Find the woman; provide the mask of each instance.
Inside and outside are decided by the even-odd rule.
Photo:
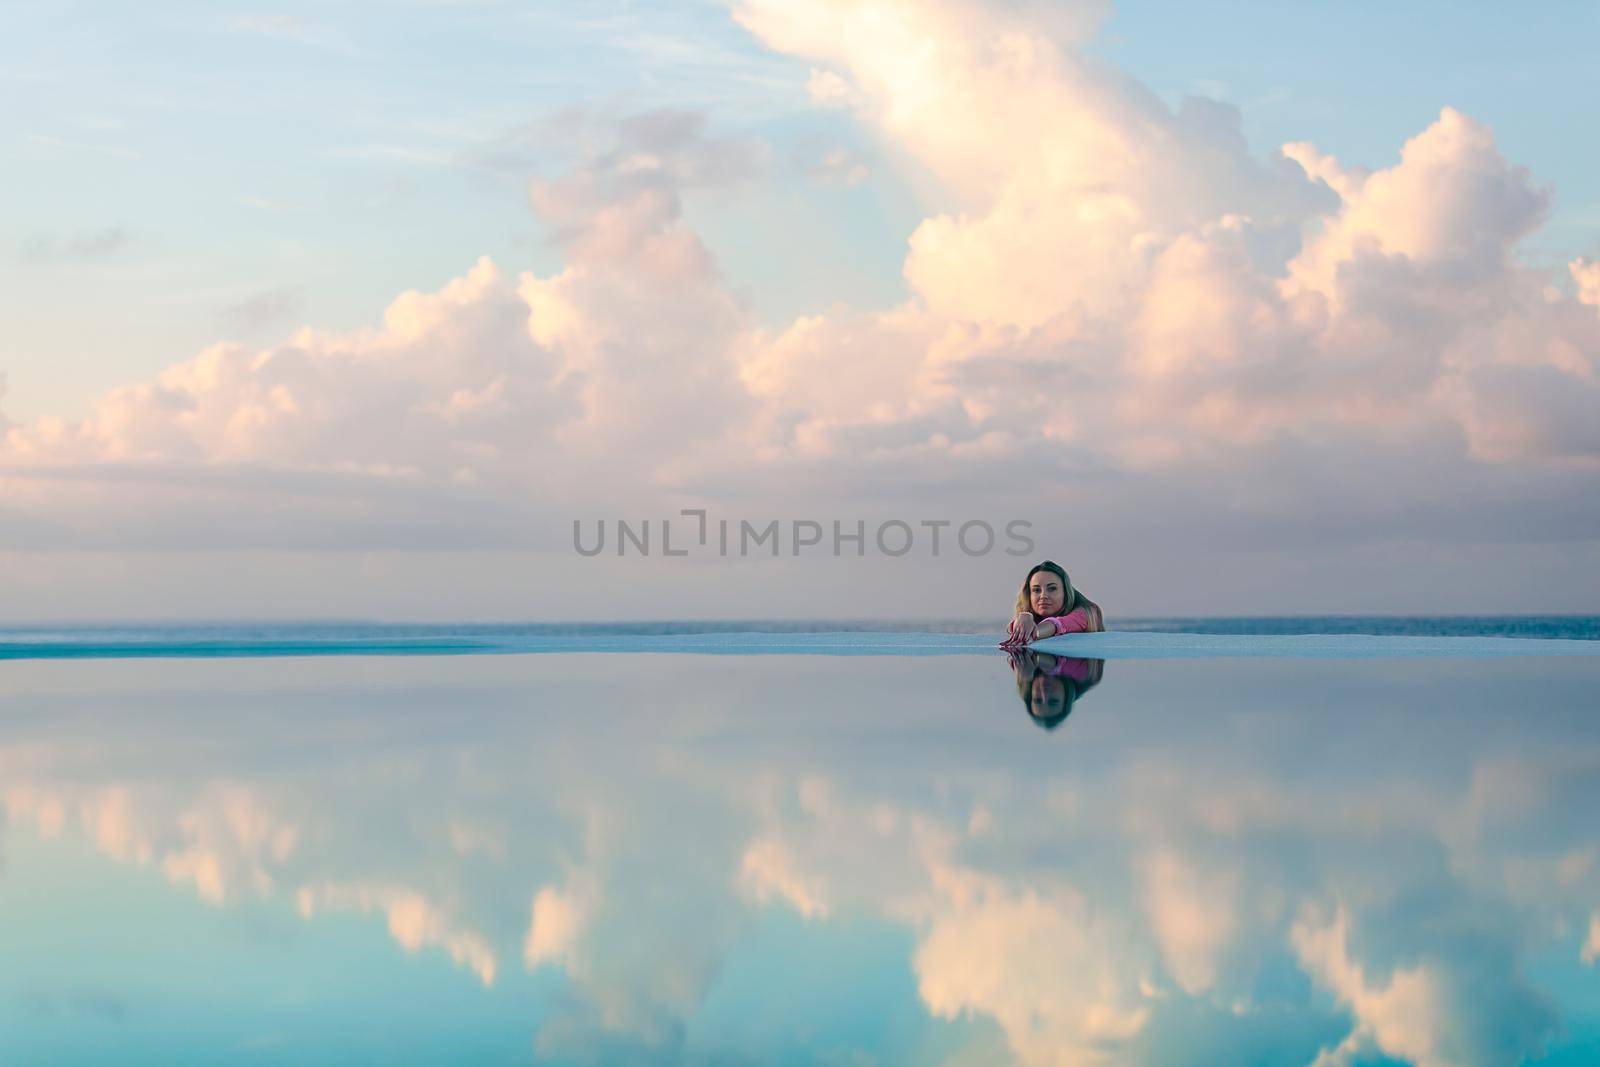
[[[1011,665],[1015,673],[1017,691],[1032,720],[1044,729],[1053,730],[1071,713],[1077,700],[1087,691],[1099,683],[1103,676],[1104,661],[1060,657],[1028,650],[1017,650],[1009,653]]]
[[[1057,634],[1079,632],[1099,632],[1105,629],[1102,611],[1099,606],[1074,589],[1066,572],[1052,561],[1045,560],[1028,571],[1017,598],[1014,617],[1008,626],[1006,636],[999,645],[1003,648],[1016,648]]]

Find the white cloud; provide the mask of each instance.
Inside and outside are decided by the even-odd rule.
[[[66,808],[59,797],[29,785],[13,785],[8,787],[3,795],[4,806],[8,819],[20,820],[27,819],[34,824],[41,838],[52,839],[60,834],[66,820]]]
[[[795,859],[781,840],[766,838],[752,842],[741,858],[739,873],[740,884],[758,902],[765,903],[774,898],[784,900],[805,918],[827,918],[828,909],[819,887],[805,879],[795,868]]]
[[[556,356],[526,337],[527,307],[488,258],[435,294],[403,293],[386,309],[383,328],[342,334],[305,329],[284,344],[261,350],[223,343],[166,370],[154,381],[113,391],[80,423],[46,420],[10,430],[5,445],[9,460],[35,463],[168,461],[277,463],[324,469],[448,474],[476,463],[507,461],[502,450],[543,440],[570,406],[553,380],[560,369]],[[462,393],[492,397],[496,390],[512,395],[505,403],[451,404]]]
[[[1160,849],[1145,860],[1146,903],[1168,972],[1187,993],[1195,996],[1212,988],[1218,978],[1219,956],[1234,940],[1238,932],[1237,890],[1234,877],[1225,872],[1199,870],[1171,849]]]
[[[1435,980],[1423,966],[1397,970],[1382,984],[1369,982],[1360,964],[1350,959],[1347,944],[1348,917],[1340,910],[1329,923],[1304,918],[1292,929],[1291,940],[1300,962],[1323,985],[1329,988],[1356,1018],[1356,1039],[1367,1039],[1385,1055],[1412,1063],[1419,1067],[1443,1067],[1451,1061],[1441,1058],[1436,1038],[1444,1023],[1444,1006]],[[1355,1048],[1347,1041],[1341,1048]]]
[[[1366,258],[1402,257],[1407,267],[1433,282],[1433,291],[1470,299],[1480,282],[1499,290],[1505,283],[1513,245],[1537,226],[1548,207],[1548,192],[1535,188],[1527,169],[1509,166],[1498,151],[1489,128],[1446,106],[1434,123],[1404,144],[1398,165],[1364,176],[1342,174],[1336,164],[1304,145],[1286,146],[1285,155],[1304,162],[1307,172],[1331,173],[1342,202],[1337,216],[1312,237],[1290,267],[1289,290],[1319,292],[1336,304],[1348,283],[1337,275]]]
[[[14,781],[0,797],[7,817],[30,820],[44,839],[60,836],[73,809],[86,836],[109,858],[157,868],[174,884],[190,884],[202,900],[220,907],[246,894],[267,895],[273,890],[276,876],[292,857],[300,841],[300,828],[247,787],[225,782],[205,784],[180,810],[173,810],[173,798],[160,788],[135,788],[122,784],[95,786],[48,784],[48,777],[37,782]]]
[[[770,45],[847,72],[863,97],[857,109],[892,143],[906,150],[952,192],[957,208],[925,220],[912,237],[905,275],[932,312],[952,318],[1033,328],[1065,313],[1120,314],[1143,273],[1149,250],[1180,232],[1236,210],[1275,214],[1319,200],[1315,189],[1294,170],[1266,168],[1247,155],[1234,110],[1194,99],[1175,115],[1157,97],[1075,47],[1100,13],[1073,14],[1079,24],[1065,28],[1039,4],[1001,10],[975,3],[844,2],[803,5],[756,1],[739,5],[736,16]]]
[[[246,889],[265,896],[273,887],[273,870],[281,869],[295,851],[299,838],[299,829],[281,818],[247,790],[229,785],[215,788],[178,817],[184,844],[163,854],[162,870],[172,882],[192,882],[202,899],[220,906]]]
[[[1569,270],[1577,287],[1578,298],[1581,302],[1600,309],[1600,261],[1578,258],[1569,262]]]
[[[99,793],[86,796],[80,803],[80,812],[83,823],[98,847],[113,858],[132,860],[142,865],[151,862],[154,851],[153,845],[137,826],[131,791],[122,787],[109,787]]]
[[[1322,1050],[1317,1067],[1337,1067],[1366,1059],[1370,1050],[1422,1067],[1480,1067],[1523,1060],[1539,1053],[1560,1023],[1548,996],[1529,985],[1518,968],[1505,965],[1506,954],[1497,941],[1506,934],[1477,906],[1449,896],[1428,903],[1429,919],[1421,923],[1416,916],[1389,916],[1383,932],[1366,940],[1366,951],[1386,962],[1372,968],[1361,960],[1349,910],[1341,904],[1330,919],[1309,908],[1292,926],[1289,940],[1301,964],[1318,984],[1332,992],[1354,1019],[1353,1031],[1336,1047]],[[1439,940],[1428,927],[1452,921],[1474,932],[1466,937]]]
[[[529,970],[546,963],[558,963],[570,960],[584,925],[585,905],[575,895],[551,886],[545,886],[533,897],[528,931],[524,942],[523,959]]]
[[[454,963],[471,971],[485,987],[494,985],[498,967],[495,951],[482,934],[462,924],[455,916],[419,891],[407,887],[390,885],[326,883],[321,885],[301,887],[296,894],[297,907],[302,917],[311,921],[319,912],[351,910],[361,913],[378,911],[384,914],[390,935],[408,952],[416,952],[424,948],[436,948],[444,951]]]
[[[928,219],[913,237],[905,269],[920,303],[879,316],[896,333],[922,342],[860,344],[870,319],[805,318],[746,360],[746,380],[780,379],[791,413],[783,425],[797,450],[815,450],[820,427],[875,426],[872,437],[848,441],[854,457],[891,443],[912,464],[924,458],[906,445],[925,442],[929,462],[993,431],[1049,440],[1142,471],[1236,472],[1252,450],[1293,438],[1324,453],[1327,467],[1364,464],[1373,441],[1414,458],[1424,440],[1466,436],[1468,449],[1441,459],[1465,479],[1478,463],[1598,461],[1600,446],[1585,429],[1600,404],[1593,383],[1600,333],[1512,259],[1513,246],[1539,222],[1548,195],[1500,157],[1487,128],[1451,109],[1406,145],[1397,165],[1372,173],[1350,170],[1305,144],[1287,146],[1283,167],[1255,162],[1245,147],[1233,108],[1197,100],[1172,113],[1150,94],[1021,17],[996,19],[964,37],[979,7],[951,2],[924,16],[890,3],[744,4],[739,17],[772,45],[848,70],[866,94],[860,113],[945,182],[964,208]],[[915,398],[959,382],[962,424],[929,426]],[[1287,461],[1248,490],[1259,507],[1305,480]],[[1060,389],[1056,402],[1039,405],[1017,379],[990,371],[1031,365],[1039,389]],[[1405,490],[1405,467],[1388,469],[1389,491]],[[898,391],[871,383],[867,372],[899,380]],[[873,350],[870,369],[850,355]]]
[[[812,64],[812,96],[847,109],[934,198],[902,265],[913,296],[900,307],[822,310],[774,330],[758,326],[682,208],[692,191],[761,180],[766,153],[746,140],[712,136],[703,116],[666,110],[622,119],[577,115],[570,171],[532,183],[529,200],[566,260],[557,273],[510,277],[487,258],[436,292],[400,294],[375,328],[348,332],[308,329],[265,349],[226,342],[100,399],[88,417],[0,425],[0,484],[8,509],[0,535],[30,547],[467,546],[514,543],[592,504],[642,513],[683,497],[738,503],[776,498],[797,509],[893,492],[930,507],[956,490],[1031,503],[1041,524],[1072,524],[1080,540],[1113,556],[1181,511],[1194,552],[1236,551],[1248,571],[1258,550],[1505,538],[1525,548],[1568,542],[1592,545],[1600,476],[1600,277],[1586,260],[1570,264],[1576,297],[1516,258],[1517,244],[1541,222],[1550,192],[1501,155],[1487,126],[1450,107],[1408,141],[1390,167],[1355,169],[1301,141],[1265,160],[1250,152],[1234,107],[1194,98],[1175,108],[1082,48],[1107,12],[1032,3],[748,0],[734,14],[764,45]],[[1590,571],[1569,551],[1566,587]]]
[[[974,1015],[993,1019],[1000,1027],[1011,1056],[1026,1064],[1124,1063],[1129,1042],[1142,1031],[1151,1013],[1144,975],[1150,960],[1137,932],[1143,923],[1104,903],[1061,871],[1025,876],[960,861],[968,820],[944,819],[917,805],[906,805],[894,783],[878,783],[884,790],[843,793],[836,781],[808,773],[790,781],[769,782],[755,805],[762,813],[762,829],[741,856],[739,881],[755,900],[784,899],[802,914],[819,920],[835,914],[877,913],[917,932],[912,962],[921,999],[932,1015],[949,1020]],[[1009,814],[1021,797],[1004,796]]]
[[[1013,1054],[1025,1064],[1091,1064],[1124,1062],[1121,1047],[1143,1029],[1151,1013],[1124,947],[1125,932],[1106,923],[1082,895],[1066,886],[1014,888],[975,872],[951,868],[932,871],[943,896],[931,926],[921,938],[913,960],[920,994],[931,1012],[945,1019],[976,1011],[992,1017],[1002,1026]]]

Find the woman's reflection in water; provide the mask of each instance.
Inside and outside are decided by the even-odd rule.
[[[1104,660],[1062,657],[1025,649],[1007,654],[1015,675],[1018,694],[1036,725],[1048,730],[1056,728],[1072,711],[1075,703],[1087,691],[1099,683],[1103,676]]]

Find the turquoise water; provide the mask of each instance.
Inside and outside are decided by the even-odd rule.
[[[1016,660],[984,647],[948,645],[935,657],[882,641],[852,656],[754,649],[731,655],[605,650],[516,655],[23,659],[0,664],[0,1063],[457,1063],[1314,1064],[1582,1064],[1600,1058],[1600,721],[1600,658],[1586,656]],[[1390,637],[1507,637],[1476,631]]]
[[[939,655],[976,653],[993,647],[1003,620],[947,620],[911,633],[890,622],[749,620],[745,621],[522,624],[220,623],[142,625],[94,624],[0,627],[0,659],[191,658],[286,657],[345,655],[452,655],[569,652],[696,652],[716,654],[786,653]],[[1600,654],[1600,616],[1484,617],[1308,617],[1111,620],[1112,634],[1056,639],[1052,647],[1064,654],[1102,658],[1185,658],[1199,656],[1307,656],[1328,657]]]

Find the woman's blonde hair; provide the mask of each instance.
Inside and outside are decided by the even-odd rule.
[[[1033,576],[1042,571],[1052,573],[1061,579],[1064,589],[1064,599],[1059,614],[1065,615],[1079,607],[1084,608],[1088,616],[1091,630],[1100,631],[1104,629],[1103,613],[1098,605],[1077,591],[1065,570],[1053,561],[1045,560],[1034,566],[1025,576],[1015,602],[1014,613],[1031,612],[1030,584]]]

